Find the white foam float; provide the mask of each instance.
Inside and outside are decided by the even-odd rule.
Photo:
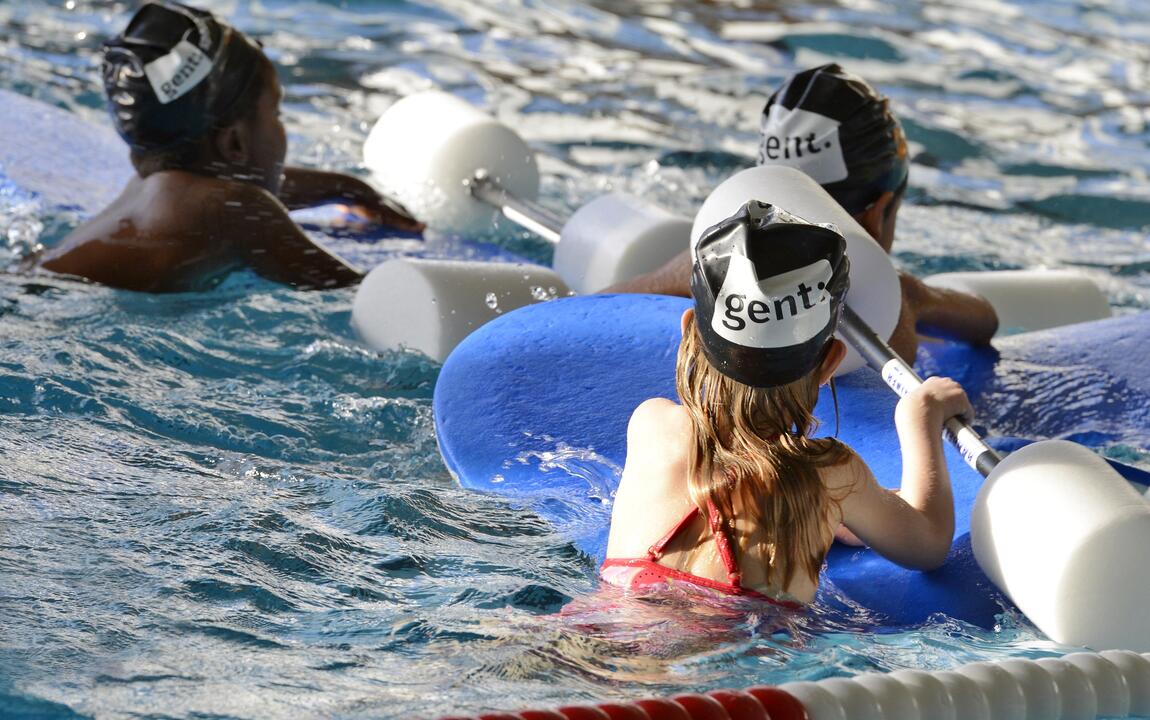
[[[1086,275],[1075,270],[1057,269],[1044,270],[1040,269],[941,273],[924,278],[924,282],[930,286],[955,290],[984,297],[994,308],[999,320],[998,335],[1037,330],[1111,317],[1111,310],[1107,299],[1098,286]]]
[[[397,101],[382,114],[370,132],[363,149],[365,163],[375,181],[388,193],[405,205],[416,217],[434,227],[464,234],[474,234],[489,228],[496,211],[474,198],[464,183],[482,169],[510,192],[529,200],[536,198],[539,185],[539,173],[534,154],[517,133],[463,100],[445,92],[429,91],[407,96]]]
[[[553,265],[561,280],[549,279],[546,284],[581,293],[592,293],[660,267],[687,248],[691,222],[629,195],[611,194],[596,199],[581,208],[564,224],[533,203],[539,189],[539,173],[535,158],[525,141],[513,130],[459,98],[435,90],[401,98],[379,117],[364,146],[364,160],[375,181],[430,227],[458,234],[479,234],[490,229],[498,212],[557,243]],[[444,276],[443,266],[419,261],[389,261],[368,276],[357,295],[353,312],[354,324],[366,342],[377,350],[430,347],[441,361],[456,343],[477,327],[481,318],[494,316],[482,307],[451,304],[461,299],[473,300],[477,286],[499,298],[503,311],[540,299],[532,289],[547,271],[539,267],[526,272],[501,272],[480,261],[452,264],[449,275],[464,286],[464,291],[448,290],[446,283],[430,280]],[[428,325],[415,326],[404,318],[384,317],[408,305],[418,307],[436,306],[436,313],[423,313]],[[384,297],[406,299],[398,306],[378,302]],[[382,288],[385,278],[396,287]]]
[[[356,294],[352,308],[352,323],[367,344],[377,350],[408,349],[419,351],[441,363],[466,335],[503,312],[532,303],[567,295],[571,291],[560,277],[549,269],[529,264],[491,263],[419,259],[395,259],[380,264],[365,277]]]
[[[971,528],[973,552],[983,570],[1041,630],[1057,642],[1100,650],[1111,649],[1150,650],[1150,623],[1146,622],[1146,608],[1150,606],[1150,573],[1131,571],[1144,568],[1144,549],[1150,546],[1150,504],[1100,457],[1084,447],[1065,441],[1043,441],[1023,448],[1006,457],[988,477],[972,507]]]
[[[563,226],[554,254],[553,267],[577,293],[593,293],[656,269],[687,249],[691,225],[690,221],[629,195],[613,193],[595,199],[578,209]]]

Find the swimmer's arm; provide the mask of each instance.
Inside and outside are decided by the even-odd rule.
[[[265,278],[290,285],[298,289],[323,289],[348,286],[358,283],[364,277],[362,272],[304,234],[287,213],[287,209],[267,191],[250,184],[236,184],[225,205],[224,231],[241,259],[256,272]]]
[[[416,232],[424,230],[424,225],[412,218],[407,210],[394,201],[384,197],[363,180],[346,174],[294,167],[287,167],[284,172],[284,178],[278,197],[283,204],[290,209],[310,207],[330,202],[340,202],[352,205],[372,222],[391,226],[401,230]]]
[[[900,277],[904,297],[914,310],[915,328],[919,334],[964,342],[974,345],[988,345],[997,330],[999,322],[996,312],[990,303],[982,297],[946,288],[933,287],[903,272]]]
[[[954,534],[953,496],[941,441],[941,431],[944,420],[956,415],[972,416],[970,404],[960,386],[947,379],[929,378],[922,387],[903,399],[896,410],[896,421],[903,458],[902,486],[895,492],[882,488],[862,461],[855,466],[849,495],[841,502],[843,521],[852,534],[892,561],[909,568],[924,570],[936,569],[945,562]]]
[[[640,293],[669,295],[690,297],[690,280],[692,269],[692,263],[689,249],[676,256],[659,268],[633,279],[627,280],[599,291],[599,293]]]

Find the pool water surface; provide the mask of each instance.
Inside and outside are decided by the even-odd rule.
[[[866,618],[819,613],[789,619],[744,612],[714,617],[673,603],[634,605],[616,597],[611,612],[582,600],[596,589],[594,564],[543,520],[512,500],[461,490],[447,472],[436,448],[430,401],[439,365],[414,353],[373,353],[357,340],[349,324],[352,290],[298,293],[240,272],[210,292],[155,297],[10,272],[0,279],[0,717],[408,718],[585,702],[907,668],[945,669],[975,660],[1065,653],[1014,611],[1005,611],[994,628],[976,628],[942,616],[904,632],[858,633]],[[754,162],[761,105],[783,76],[805,67],[837,60],[887,92],[908,133],[913,164],[893,254],[898,266],[917,272],[1075,266],[1097,281],[1119,315],[1150,309],[1150,130],[1150,3],[850,0],[804,4],[491,0],[385,1],[222,0],[202,3],[262,40],[285,86],[291,162],[362,173],[359,149],[374,119],[400,95],[436,86],[470,100],[518,130],[541,157],[542,203],[563,217],[602,192],[622,189],[690,217],[717,182]],[[132,2],[0,2],[0,86],[106,124],[97,67],[100,43],[124,27]],[[0,194],[0,230],[10,259],[35,243],[55,243],[79,220],[74,211],[10,191]],[[486,239],[538,261],[550,259],[545,242],[501,224]],[[1150,438],[1124,438],[1122,458],[1150,470]],[[84,158],[44,158],[45,163],[72,163],[82,174]]]

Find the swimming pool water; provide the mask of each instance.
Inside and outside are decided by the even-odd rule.
[[[0,276],[0,717],[426,717],[913,667],[948,668],[974,659],[1051,654],[1062,651],[1012,612],[986,631],[939,616],[922,628],[879,636],[853,632],[850,621],[813,615],[781,625],[779,619],[741,613],[712,622],[678,606],[597,610],[576,601],[595,589],[593,565],[544,522],[509,500],[463,491],[449,478],[436,449],[429,402],[438,366],[416,355],[367,352],[348,328],[352,291],[297,293],[240,273],[212,292],[153,297],[10,273]],[[564,215],[606,189],[625,189],[688,216],[721,178],[754,161],[759,112],[769,90],[795,69],[837,59],[889,93],[912,143],[911,193],[900,214],[895,260],[913,271],[1080,266],[1093,274],[1119,313],[1150,309],[1149,185],[1150,3],[849,1],[812,3],[560,2],[453,0],[434,2],[235,0],[203,3],[263,40],[285,83],[291,160],[308,165],[355,170],[369,124],[397,95],[434,85],[469,98],[518,129],[541,154],[544,204]],[[96,59],[100,41],[123,27],[130,2],[0,2],[0,85],[102,122]],[[0,229],[16,251],[33,240],[55,243],[77,220],[68,211],[10,195],[0,197]],[[492,236],[504,246],[545,261],[545,244],[503,225]],[[1149,468],[1150,437],[1123,456]]]

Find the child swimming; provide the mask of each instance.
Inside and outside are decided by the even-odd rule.
[[[423,227],[389,203],[363,181],[347,175],[284,166],[286,134],[278,113],[282,92],[274,67],[258,44],[208,13],[170,1],[143,4],[120,36],[105,45],[103,75],[113,123],[129,147],[137,174],[110,205],[38,259],[42,268],[125,289],[152,292],[188,291],[212,287],[232,271],[248,266],[263,277],[299,288],[330,288],[357,283],[362,273],[310,239],[290,218],[287,210],[337,200],[356,206],[369,220],[416,232]]]
[[[691,290],[696,305],[684,313],[675,380],[680,404],[661,398],[647,400],[635,410],[628,425],[626,462],[614,504],[606,559],[600,571],[605,583],[638,589],[680,586],[711,593],[752,597],[795,608],[815,598],[820,568],[840,523],[857,538],[899,565],[924,570],[940,567],[948,554],[954,531],[953,499],[941,442],[943,422],[954,415],[973,416],[963,388],[950,379],[932,378],[899,402],[894,416],[903,455],[902,487],[896,492],[883,489],[857,454],[833,438],[813,438],[815,402],[846,353],[844,344],[833,337],[849,282],[845,240],[832,225],[813,225],[776,207],[751,201],[731,218],[707,230],[694,248]]]
[[[758,164],[785,164],[801,170],[821,184],[859,223],[887,253],[891,252],[899,209],[907,187],[909,167],[906,142],[901,125],[890,110],[889,101],[865,81],[833,63],[800,72],[786,80],[768,100],[762,115]],[[909,273],[899,272],[903,306],[890,344],[907,362],[914,362],[919,335],[951,339],[978,345],[988,344],[998,328],[998,317],[993,307],[983,298],[963,292],[929,286]],[[614,292],[646,292],[688,296],[692,261],[688,250],[658,270],[610,289]]]

